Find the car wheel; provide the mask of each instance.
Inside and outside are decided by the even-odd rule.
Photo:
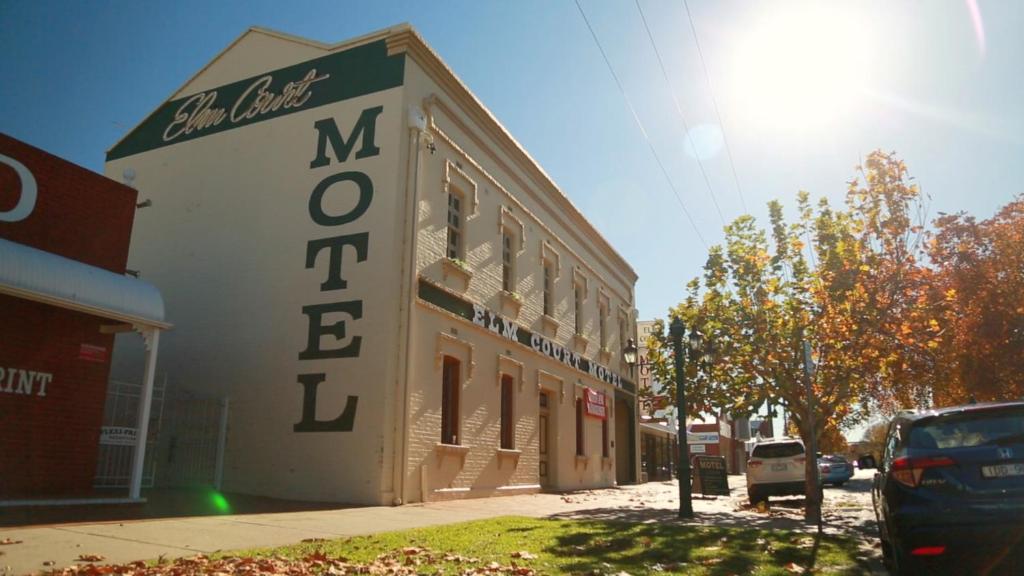
[[[759,492],[755,490],[748,490],[748,498],[751,506],[755,507],[761,502],[767,502],[768,498]]]
[[[833,484],[837,487],[842,487],[845,483],[845,481],[840,481]]]

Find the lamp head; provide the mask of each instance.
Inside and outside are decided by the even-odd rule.
[[[627,365],[634,366],[637,362],[637,348],[633,339],[629,338],[623,351],[624,359]]]
[[[669,331],[670,335],[674,337],[680,337],[684,336],[685,330],[685,325],[681,319],[675,316],[670,324]]]
[[[700,351],[703,344],[703,336],[698,330],[694,329],[690,331],[689,341],[690,351],[696,352]]]

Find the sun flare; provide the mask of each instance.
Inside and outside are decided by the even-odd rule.
[[[801,132],[818,130],[843,121],[854,112],[867,81],[870,43],[867,37],[867,28],[852,10],[844,10],[839,3],[808,3],[797,5],[772,5],[773,9],[756,19],[737,45],[732,69],[735,92],[744,120],[765,128],[789,132]]]

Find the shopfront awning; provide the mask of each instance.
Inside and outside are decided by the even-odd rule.
[[[172,326],[164,320],[164,302],[159,290],[149,283],[8,240],[0,239],[0,293],[145,327],[167,329]]]

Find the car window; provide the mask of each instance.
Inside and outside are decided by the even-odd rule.
[[[755,446],[752,455],[753,457],[768,458],[779,458],[790,457],[804,454],[805,451],[803,445],[798,442],[788,442],[784,443],[762,444]]]
[[[1011,409],[970,411],[939,416],[922,421],[910,432],[910,448],[923,449],[939,449],[958,448],[1007,443],[1024,443],[1024,406]]]
[[[821,459],[828,462],[835,463],[845,463],[848,461],[844,457],[836,455],[826,455]]]

